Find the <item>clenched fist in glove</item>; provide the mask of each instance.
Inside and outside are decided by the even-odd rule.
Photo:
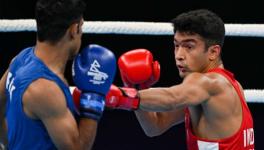
[[[153,61],[153,56],[151,52],[145,49],[136,49],[127,52],[120,56],[119,61],[118,59],[118,64],[120,71],[121,77],[125,87],[134,87],[138,89],[144,89],[149,87],[154,84],[159,80],[160,74],[160,65],[158,61]]]
[[[132,50],[125,53],[119,58],[118,63],[121,75],[125,88],[115,87],[117,86],[112,85],[106,97],[106,106],[110,108],[114,108],[128,110],[134,110],[138,109],[139,105],[139,100],[138,93],[136,89],[143,89],[148,88],[152,85],[157,82],[160,76],[160,66],[158,61],[154,61],[151,52],[145,49],[135,49],[137,50]]]
[[[116,62],[115,55],[111,51],[106,48],[99,45],[92,44],[86,47],[81,52],[74,60],[72,71],[73,71],[73,80],[76,85],[81,91],[80,98],[78,103],[74,103],[80,108],[80,116],[83,117],[93,119],[99,121],[103,113],[105,104],[105,97],[113,81],[115,74],[116,66]],[[77,96],[74,96],[74,100],[75,98]]]

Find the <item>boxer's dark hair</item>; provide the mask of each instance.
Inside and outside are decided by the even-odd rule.
[[[187,12],[188,13],[183,13],[179,15],[171,21],[173,25],[174,29],[174,33],[178,32],[182,32],[188,34],[199,34],[204,40],[207,48],[211,46],[216,44],[221,46],[222,47],[224,42],[225,34],[225,29],[224,24],[221,18],[214,13],[208,10],[204,9],[198,9],[200,10],[195,10]]]
[[[37,39],[42,42],[43,41],[48,41],[52,43],[55,43],[61,39],[65,34],[68,27],[74,23],[77,23],[81,21],[86,6],[83,0],[38,0],[36,6],[35,10],[35,14],[37,26]]]

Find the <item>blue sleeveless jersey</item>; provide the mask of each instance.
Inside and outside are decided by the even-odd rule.
[[[25,49],[16,56],[14,60],[9,67],[9,71],[6,84],[7,104],[6,115],[8,126],[8,139],[9,143],[8,145],[8,149],[13,150],[52,150],[56,148],[51,139],[43,123],[39,120],[32,119],[27,116],[23,110],[23,106],[22,99],[24,93],[27,88],[33,81],[38,79],[43,78],[54,81],[61,89],[65,95],[67,106],[77,120],[78,116],[76,109],[75,108],[69,88],[61,79],[50,70],[48,68],[40,59],[35,56],[34,51],[34,46],[29,48]]]

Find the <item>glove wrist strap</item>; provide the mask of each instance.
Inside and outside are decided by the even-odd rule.
[[[99,121],[103,113],[105,104],[105,100],[104,96],[94,93],[83,93],[80,98],[80,116],[86,118],[95,119],[93,120]]]

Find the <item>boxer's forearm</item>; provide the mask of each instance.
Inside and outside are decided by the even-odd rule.
[[[169,88],[150,88],[148,89],[139,91],[140,102],[140,106],[139,106],[141,110],[150,111],[159,111],[161,112],[166,111],[170,111],[175,109],[175,107],[179,107],[181,106],[180,103],[181,97],[180,93],[175,93],[175,91],[171,91],[171,89]]]

